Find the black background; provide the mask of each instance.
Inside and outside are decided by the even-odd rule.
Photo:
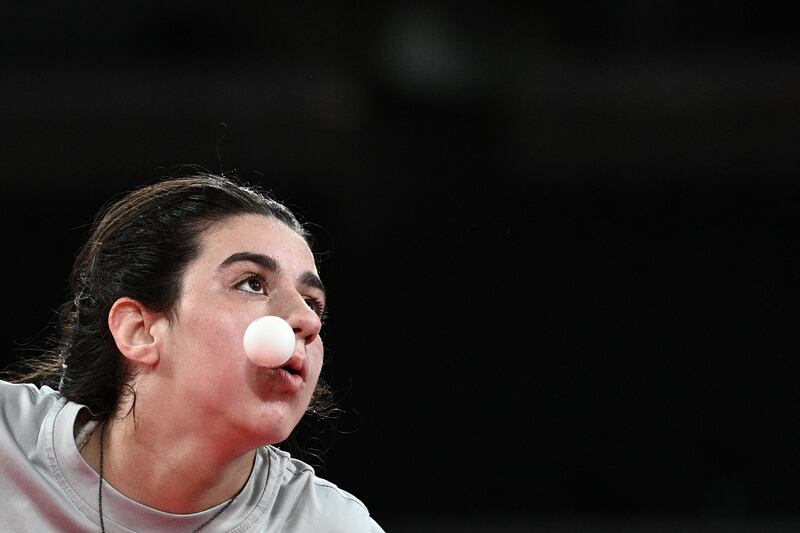
[[[800,79],[797,26],[788,8],[768,3],[565,2],[526,6],[387,3],[370,6],[314,5],[284,7],[263,3],[198,2],[25,4],[0,17],[0,132],[4,242],[6,363],[24,355],[63,297],[66,275],[93,215],[107,199],[188,163],[238,175],[271,191],[316,226],[325,254],[320,271],[330,292],[327,370],[345,412],[328,438],[319,473],[360,497],[388,531],[608,531],[790,530],[798,511],[797,311]]]

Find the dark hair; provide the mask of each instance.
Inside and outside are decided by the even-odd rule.
[[[130,384],[135,369],[118,350],[107,324],[107,317],[114,302],[123,295],[138,300],[155,312],[171,310],[179,297],[183,274],[187,266],[200,253],[201,233],[212,224],[229,217],[244,214],[257,214],[278,219],[299,234],[311,245],[309,233],[289,209],[264,192],[238,182],[234,178],[204,173],[197,173],[183,177],[173,177],[138,188],[107,206],[96,219],[88,239],[76,257],[69,280],[69,299],[60,308],[56,316],[57,337],[53,339],[53,345],[22,379],[56,387],[66,399],[88,406],[95,415],[104,418],[115,414],[124,394],[133,393]],[[331,392],[321,379],[308,410],[320,415],[332,407]]]

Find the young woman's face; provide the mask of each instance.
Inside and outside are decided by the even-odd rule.
[[[214,424],[243,438],[263,444],[280,442],[288,436],[305,412],[317,384],[323,360],[323,348],[320,333],[325,294],[318,276],[313,256],[304,239],[280,221],[259,215],[244,215],[227,219],[210,227],[203,236],[201,253],[188,267],[184,275],[182,291],[168,335],[161,361],[181,391],[181,402],[191,402],[190,414],[204,418],[210,428]],[[266,315],[276,315],[286,320],[294,330],[296,339],[295,351],[286,366],[279,369],[256,366],[246,356],[243,345],[243,336],[248,325],[257,318]]]

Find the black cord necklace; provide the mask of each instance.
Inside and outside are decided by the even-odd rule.
[[[98,505],[98,510],[100,519],[101,533],[105,533],[102,505],[103,473],[103,461],[104,435],[106,428],[107,420],[104,420],[100,429],[100,436],[99,467]],[[193,530],[192,533],[196,533],[204,528],[224,512],[233,502],[241,491],[239,491],[230,498],[223,507],[219,510],[205,522]]]

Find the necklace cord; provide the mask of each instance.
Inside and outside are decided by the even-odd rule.
[[[100,440],[99,444],[100,448],[99,453],[99,472],[98,495],[98,509],[100,520],[101,533],[105,533],[104,520],[103,516],[102,503],[103,473],[103,465],[104,435],[107,422],[107,418],[103,423],[100,429]]]

